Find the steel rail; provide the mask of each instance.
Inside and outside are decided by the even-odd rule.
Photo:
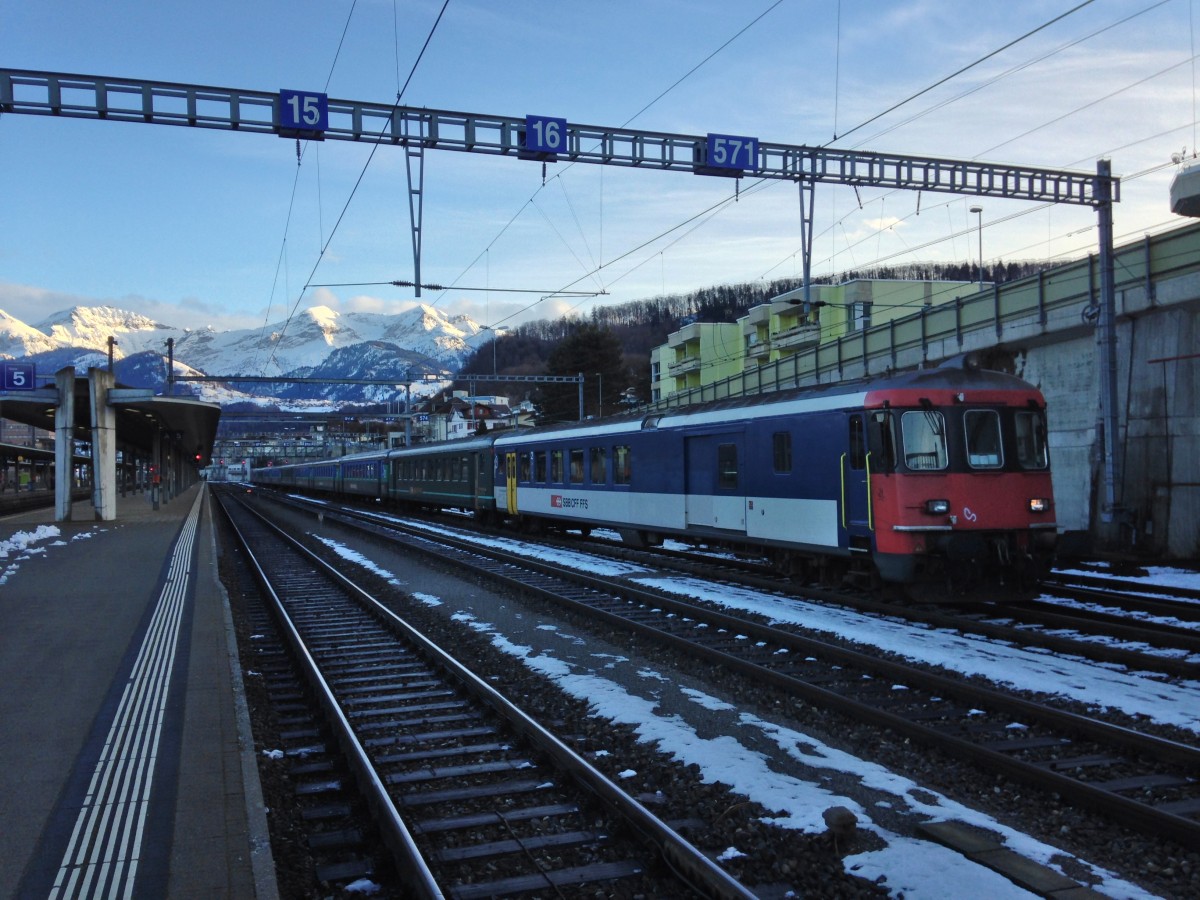
[[[667,864],[686,883],[702,896],[734,900],[751,900],[755,895],[698,849],[502,694],[332,565],[257,512],[250,509],[265,524],[315,567],[357,598],[366,609],[395,633],[419,649],[420,654],[449,674],[476,698],[482,701],[541,752],[620,817],[654,846]],[[382,784],[371,766],[371,785]],[[344,715],[338,711],[338,721],[345,721]],[[405,826],[404,832],[411,843],[411,836]],[[408,845],[402,848],[407,859]],[[356,738],[353,744],[362,750]],[[420,854],[413,843],[412,851]]]
[[[340,705],[270,579],[243,530],[224,506],[223,497],[221,505],[261,589],[266,596],[288,644],[323,709],[372,813],[384,841],[398,863],[396,872],[413,895],[421,900],[444,900],[445,895],[438,885],[425,859]]]

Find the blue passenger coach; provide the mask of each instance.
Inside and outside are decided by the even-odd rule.
[[[838,453],[845,425],[844,408],[862,405],[861,392],[780,402],[731,405],[565,427],[556,430],[502,435],[496,439],[498,507],[511,515],[590,527],[612,527],[629,543],[652,544],[671,534],[769,546],[806,547],[826,553],[850,547],[839,535]],[[828,446],[831,452],[812,453],[819,444]]]

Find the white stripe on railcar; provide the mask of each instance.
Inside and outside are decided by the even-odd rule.
[[[824,499],[803,499],[756,497],[747,499],[746,530],[748,537],[771,541],[832,547],[837,547],[839,542],[839,517],[837,501]]]
[[[548,488],[521,486],[518,490],[518,513],[577,522],[624,526],[635,529],[683,532],[690,526],[719,529],[753,540],[834,548],[839,547],[839,512],[836,500],[759,497],[715,497],[711,495],[595,491],[569,486]],[[495,493],[496,504],[503,509],[508,501],[504,487],[500,484]]]
[[[686,526],[685,498],[680,494],[645,493],[626,491],[594,491],[578,486],[532,487],[523,485],[517,489],[518,510],[520,514],[578,521],[626,525],[630,528],[683,530]],[[495,489],[496,504],[503,510],[507,505],[505,486],[501,483]]]

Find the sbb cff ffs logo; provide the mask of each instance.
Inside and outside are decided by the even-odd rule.
[[[550,502],[551,507],[555,509],[588,509],[588,498],[579,498],[565,497],[561,495],[551,495]]]

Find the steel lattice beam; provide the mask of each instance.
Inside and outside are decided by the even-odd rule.
[[[1119,200],[1119,179],[1108,177],[1107,190],[1098,189],[1098,173],[760,142],[756,141],[757,157],[745,169],[719,170],[708,160],[706,137],[566,123],[561,153],[536,153],[525,150],[526,119],[328,98],[328,126],[317,134],[281,127],[279,93],[130,79],[0,68],[0,112],[173,125],[413,147],[642,168],[951,193],[1092,206]]]

